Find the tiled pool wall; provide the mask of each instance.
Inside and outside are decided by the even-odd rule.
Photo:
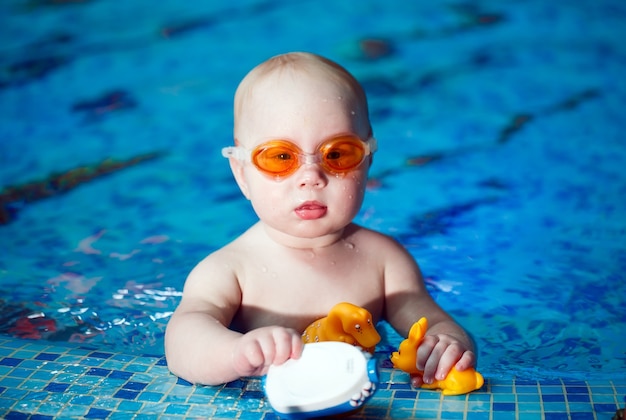
[[[82,346],[62,345],[40,341],[29,341],[0,336],[0,419],[70,419],[77,418],[100,419],[175,419],[194,418],[217,419],[277,419],[264,396],[260,378],[239,379],[223,386],[198,386],[190,384],[169,373],[165,358],[159,355],[135,356],[99,350]],[[480,390],[461,396],[442,396],[439,391],[416,390],[410,387],[407,374],[397,370],[380,368],[381,382],[377,392],[362,410],[350,416],[357,419],[453,419],[484,420],[509,419],[545,420],[576,419],[609,419],[623,406],[626,393],[626,377],[609,380],[536,380],[488,377]]]

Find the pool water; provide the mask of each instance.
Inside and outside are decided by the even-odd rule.
[[[359,4],[347,1],[328,2],[248,1],[236,8],[215,2],[153,2],[12,0],[1,4],[0,52],[0,188],[5,187],[3,208],[8,217],[0,227],[0,332],[10,336],[61,343],[77,342],[124,354],[162,354],[164,326],[179,301],[186,273],[203,257],[233,239],[257,219],[240,193],[219,150],[232,142],[232,96],[239,80],[254,66],[272,55],[293,50],[315,51],[341,63],[363,83],[370,100],[372,122],[379,145],[364,206],[356,222],[398,238],[419,262],[434,298],[473,334],[479,348],[479,370],[490,377],[589,379],[621,377],[626,371],[626,173],[625,120],[626,90],[626,7],[620,0],[583,0],[559,4],[540,1],[423,2],[377,1]],[[52,177],[81,166],[100,168],[107,158],[126,160],[151,152],[157,157],[81,183],[71,190],[43,199],[8,200],[8,188]],[[385,326],[388,350],[400,340]]]

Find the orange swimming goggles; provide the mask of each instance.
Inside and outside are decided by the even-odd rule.
[[[365,158],[376,151],[377,144],[375,138],[371,137],[365,142],[356,136],[349,135],[336,137],[323,142],[314,154],[306,154],[295,144],[286,140],[272,140],[261,144],[251,151],[241,147],[226,147],[222,149],[222,155],[228,158],[232,157],[241,160],[252,162],[258,170],[268,175],[280,178],[289,176],[299,169],[303,164],[320,164],[325,171],[332,174],[344,174],[353,170],[361,165]]]

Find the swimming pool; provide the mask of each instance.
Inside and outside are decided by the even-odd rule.
[[[252,66],[282,51],[307,50],[334,58],[361,79],[370,99],[371,113],[380,151],[376,154],[367,197],[357,222],[397,237],[420,263],[433,296],[474,335],[479,348],[479,369],[492,381],[597,381],[612,384],[608,402],[623,397],[626,376],[626,160],[623,109],[626,102],[626,7],[618,0],[582,1],[553,5],[537,0],[509,2],[370,2],[357,7],[351,2],[250,1],[238,8],[207,2],[7,1],[1,6],[0,187],[4,187],[3,224],[0,225],[0,330],[4,348],[22,352],[25,360],[76,351],[72,364],[152,357],[150,369],[162,369],[162,335],[188,272],[204,256],[243,232],[256,218],[233,181],[219,150],[232,142],[232,95],[239,81]],[[15,383],[16,372],[1,371],[0,396],[3,388],[23,396]],[[18,185],[22,198],[9,200],[6,187]],[[120,403],[96,408],[112,413],[121,412]],[[107,367],[110,372],[126,372],[121,366]]]

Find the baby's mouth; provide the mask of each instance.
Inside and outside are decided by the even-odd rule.
[[[305,202],[295,209],[295,213],[303,220],[312,220],[317,219],[322,217],[326,214],[327,210],[327,206],[323,205],[323,204],[316,201],[308,201]]]

